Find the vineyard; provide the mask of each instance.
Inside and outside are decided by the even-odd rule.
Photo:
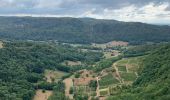
[[[110,85],[118,84],[119,82],[110,72],[109,74],[101,78],[101,80],[99,82],[100,88],[107,87]]]

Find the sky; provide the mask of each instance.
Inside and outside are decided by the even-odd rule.
[[[100,19],[112,19],[122,21],[128,21],[141,22],[159,24],[169,24],[170,26],[170,0],[0,0],[0,16],[23,16],[44,17],[88,17]]]

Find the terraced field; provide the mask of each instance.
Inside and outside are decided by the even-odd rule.
[[[101,78],[99,82],[100,89],[99,87],[100,96],[105,97],[106,97],[111,94],[115,94],[119,92],[120,92],[121,89],[123,85],[131,85],[135,80],[138,76],[137,73],[139,68],[139,64],[141,63],[143,57],[133,57],[131,58],[123,58],[123,59],[118,61],[114,63],[112,68],[110,68],[109,74],[102,77]],[[114,69],[113,73],[111,70],[113,70]]]
[[[109,74],[101,78],[99,82],[100,88],[107,88],[109,85],[118,84],[119,82],[113,75],[109,73]]]

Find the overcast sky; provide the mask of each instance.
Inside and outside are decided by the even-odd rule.
[[[112,19],[124,21],[137,21],[142,22],[153,23],[170,24],[170,0],[0,0],[0,15],[3,16],[32,16],[39,17],[37,16],[48,17],[89,17],[101,19]]]

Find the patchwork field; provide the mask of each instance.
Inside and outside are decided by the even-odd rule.
[[[125,72],[121,72],[120,75],[123,81],[134,81],[137,77],[135,73],[131,72],[129,73]]]
[[[119,82],[111,73],[103,77],[101,77],[101,79],[99,81],[100,89],[106,88],[111,85],[116,84],[120,83]]]
[[[100,97],[106,97],[111,94],[113,95],[119,93],[122,87],[122,86],[131,85],[133,82],[138,76],[137,77],[137,72],[139,68],[139,65],[143,57],[134,57],[130,58],[124,58],[114,63],[113,62],[113,67],[106,69],[108,74],[105,75],[100,77],[99,84],[99,89]],[[102,73],[104,71],[103,69]]]
[[[104,49],[108,47],[112,47],[121,46],[128,46],[128,42],[120,41],[112,41],[107,43],[101,44],[99,44],[93,43],[92,46],[97,47]]]
[[[125,58],[117,62],[116,61],[116,65],[119,71],[128,72],[133,72],[133,73],[137,72],[142,59],[145,57],[142,56],[140,57],[135,57],[129,58]]]
[[[133,83],[133,81],[135,81],[138,76],[137,71],[138,73],[139,65],[140,65],[142,60],[144,57],[142,56],[138,57],[125,58],[117,62],[116,61],[116,66],[118,69],[119,74],[121,78],[122,83],[126,84],[130,84],[129,85]]]

